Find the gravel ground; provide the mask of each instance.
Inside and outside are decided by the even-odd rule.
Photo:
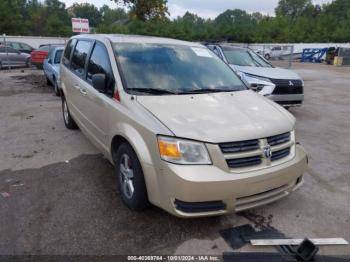
[[[218,254],[232,250],[219,234],[219,230],[250,223],[256,227],[271,226],[290,237],[343,237],[350,241],[350,98],[349,92],[350,68],[339,68],[323,65],[297,64],[293,67],[305,80],[306,103],[300,108],[290,109],[297,119],[296,131],[298,140],[305,146],[310,158],[310,165],[305,177],[305,185],[290,196],[275,203],[240,214],[231,214],[220,217],[187,220],[176,218],[155,207],[140,213],[130,211],[123,205],[116,189],[111,165],[79,131],[66,130],[62,120],[60,99],[54,95],[52,87],[48,87],[41,71],[32,69],[0,71],[0,254],[209,254]],[[321,247],[321,254],[350,254],[349,246]],[[239,251],[271,251],[273,248],[254,248],[248,245]]]

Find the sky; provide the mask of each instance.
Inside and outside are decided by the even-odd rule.
[[[275,7],[277,6],[278,0],[168,0],[168,6],[171,18],[176,18],[177,16],[181,16],[187,11],[194,13],[204,18],[215,18],[219,14],[223,12],[228,9],[241,9],[246,11],[250,13],[258,11],[264,14],[273,16]],[[112,8],[116,8],[117,4],[112,1],[108,0],[96,0],[92,1],[86,0],[60,0],[66,3],[67,7],[71,5],[75,2],[82,3],[92,3],[98,7],[100,7],[106,4]],[[332,1],[330,0],[313,0],[313,4],[322,4],[327,3]]]

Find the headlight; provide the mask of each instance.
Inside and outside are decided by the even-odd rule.
[[[242,73],[242,80],[246,82],[251,89],[258,92],[262,95],[270,95],[273,91],[275,87],[275,84],[272,83],[270,79],[258,76]]]
[[[259,80],[262,81],[267,82],[272,84],[271,80],[270,79],[258,76],[245,73],[243,75],[247,81],[252,82]]]
[[[161,159],[172,163],[179,164],[205,165],[212,164],[208,152],[204,143],[181,139],[170,137],[158,136],[158,145]]]

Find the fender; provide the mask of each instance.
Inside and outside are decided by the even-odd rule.
[[[119,122],[110,128],[110,134],[109,136],[110,140],[109,145],[110,143],[109,156],[112,163],[112,142],[114,137],[116,136],[120,136],[127,140],[132,147],[136,153],[141,163],[152,165],[153,163],[152,159],[151,154],[144,140],[144,139],[139,132],[134,127],[129,124],[125,122]]]

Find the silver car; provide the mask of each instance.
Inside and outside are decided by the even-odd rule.
[[[275,67],[259,55],[247,48],[228,45],[207,45],[207,47],[220,57],[223,60],[230,65],[232,69],[236,72],[247,85],[252,89],[285,107],[298,106],[302,105],[304,98],[304,91],[303,93],[304,84],[299,75],[290,70]]]
[[[44,60],[43,67],[44,73],[46,77],[47,83],[48,85],[52,85],[54,88],[55,93],[58,97],[60,95],[60,91],[58,82],[59,78],[60,70],[60,63],[64,48],[65,47],[56,47],[51,49],[48,55],[48,58]]]
[[[29,67],[30,65],[30,55],[26,53],[22,53],[10,47],[0,46],[0,69],[4,68],[5,67],[17,67],[24,66]]]

